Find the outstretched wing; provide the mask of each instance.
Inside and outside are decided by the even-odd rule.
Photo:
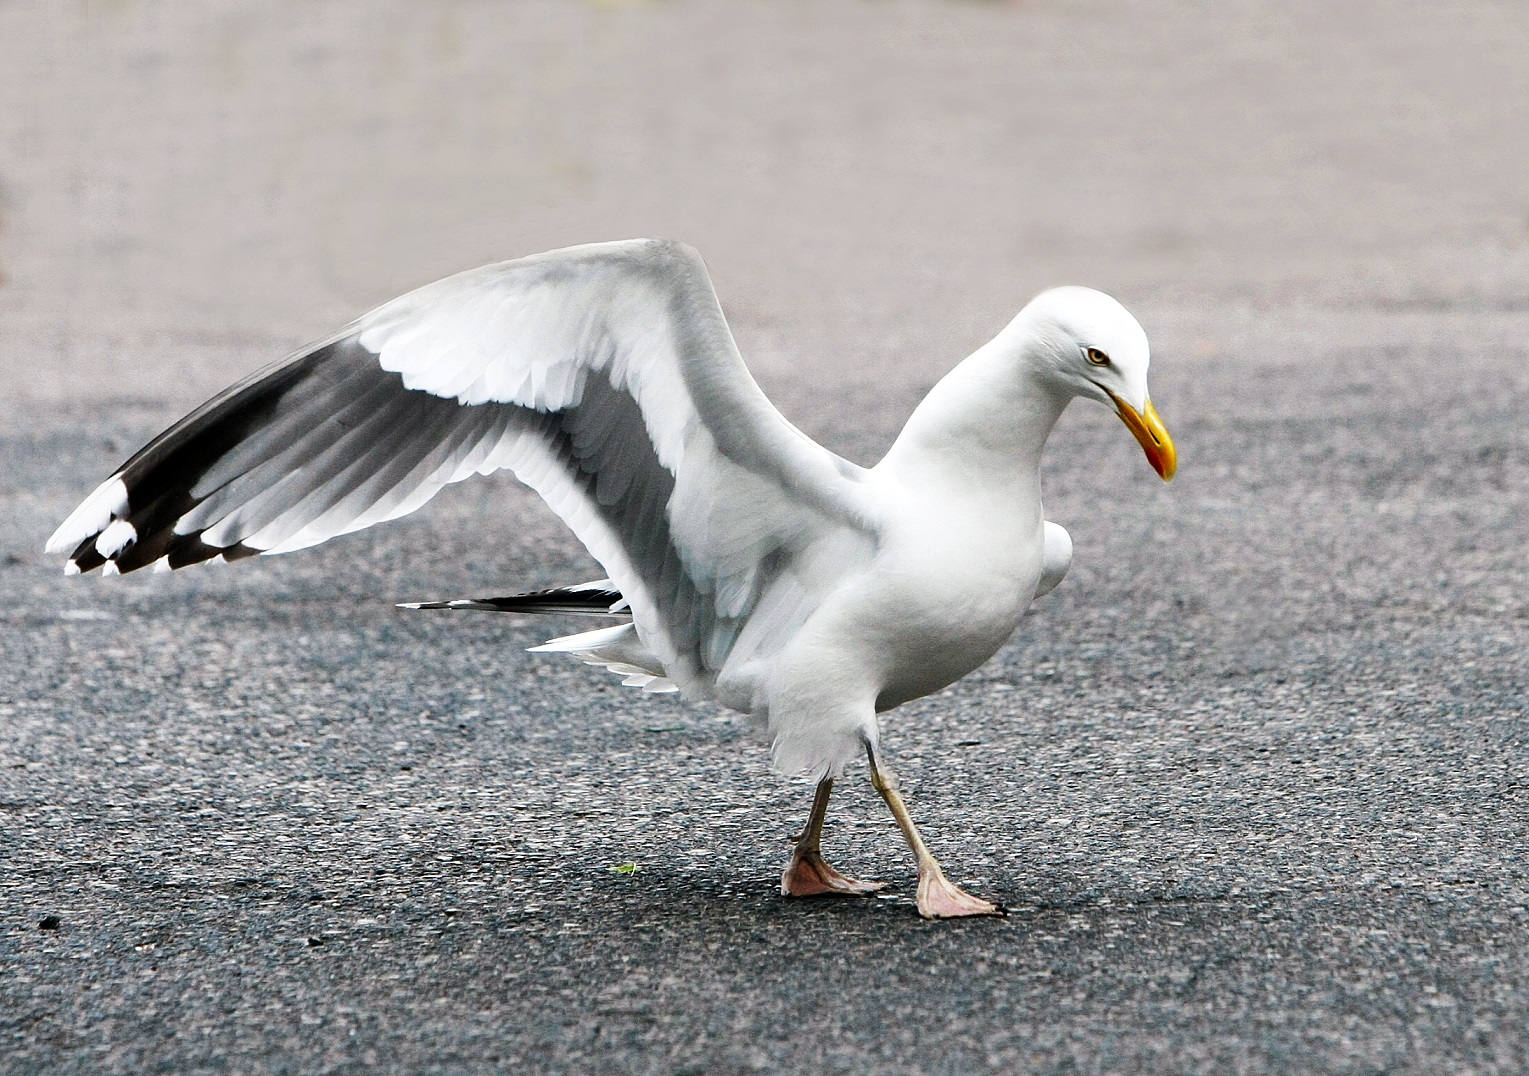
[[[296,550],[416,510],[446,484],[507,467],[544,497],[597,558],[630,604],[643,638],[682,685],[705,690],[756,612],[763,613],[743,638],[753,652],[806,616],[804,573],[819,575],[851,551],[867,548],[873,530],[860,490],[864,472],[813,443],[775,410],[744,367],[699,256],[687,246],[659,239],[571,248],[469,271],[419,289],[374,310],[332,339],[252,376],[209,402],[152,441],[90,495],[50,538],[48,550],[70,553],[69,571],[128,571]]]

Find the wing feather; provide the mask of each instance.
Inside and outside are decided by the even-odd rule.
[[[317,346],[245,379],[160,435],[96,490],[54,534],[48,549],[72,552],[71,568],[121,570],[290,551],[414,511],[446,484],[506,467],[539,492],[588,547],[629,602],[641,638],[681,686],[705,694],[740,645],[754,658],[768,651],[810,611],[812,588],[802,580],[833,573],[874,546],[876,527],[860,486],[863,472],[816,445],[781,416],[746,372],[699,257],[687,247],[659,239],[560,250],[459,274],[393,300]]]

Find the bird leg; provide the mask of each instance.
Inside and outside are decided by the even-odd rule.
[[[899,792],[895,774],[879,765],[875,749],[868,743],[867,748],[872,784],[888,805],[917,861],[918,875],[916,902],[919,913],[924,918],[937,919],[973,916],[1002,916],[1006,914],[1001,906],[974,896],[949,881],[919,833]]]
[[[795,837],[796,846],[791,859],[782,876],[781,895],[800,897],[820,895],[869,895],[883,888],[885,883],[860,881],[843,875],[826,862],[820,853],[821,832],[833,784],[833,778],[824,778],[817,786],[809,819],[803,831]]]

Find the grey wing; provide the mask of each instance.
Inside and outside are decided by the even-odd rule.
[[[699,257],[686,246],[662,240],[639,240],[558,251],[459,274],[385,304],[335,337],[231,388],[156,438],[92,493],[49,540],[49,551],[70,552],[69,570],[114,572],[292,551],[414,511],[448,483],[507,467],[538,492],[578,535],[630,603],[640,633],[681,685],[704,693],[716,671],[741,644],[758,651],[807,615],[813,589],[803,575],[833,569],[823,549],[858,550],[872,540],[858,469],[819,447],[778,414],[744,367]]]

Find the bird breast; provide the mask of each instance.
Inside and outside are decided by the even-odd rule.
[[[876,624],[882,684],[876,701],[879,712],[946,687],[988,660],[1013,633],[1033,596],[1042,571],[1044,542],[1039,503],[1031,510],[1012,504],[970,526],[960,521],[968,517],[935,510],[908,514],[890,530],[858,594],[862,624]]]

